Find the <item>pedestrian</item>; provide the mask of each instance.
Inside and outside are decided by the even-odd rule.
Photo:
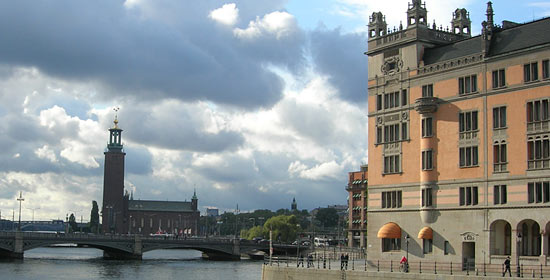
[[[346,254],[344,258],[345,268],[346,271],[348,268],[349,254]]]
[[[408,259],[404,256],[403,256],[400,262],[401,268],[402,271],[404,272],[408,272]]]
[[[507,256],[507,257],[504,262],[505,269],[502,276],[504,277],[507,270],[509,272],[509,276],[511,277],[510,260],[510,256]]]
[[[340,261],[341,267],[340,269],[343,270],[344,266],[344,260],[345,258],[343,252],[340,257]]]

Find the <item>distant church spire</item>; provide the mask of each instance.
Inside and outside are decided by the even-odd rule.
[[[291,210],[297,210],[297,204],[295,198],[293,198],[291,206]]]

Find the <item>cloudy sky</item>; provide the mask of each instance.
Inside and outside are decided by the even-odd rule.
[[[207,0],[110,0],[88,1],[62,0],[41,0],[0,1],[0,210],[3,218],[11,218],[18,208],[16,197],[23,191],[23,220],[30,220],[34,207],[36,219],[64,218],[69,211],[88,219],[92,200],[102,201],[104,151],[115,114],[113,107],[119,107],[118,117],[126,153],[125,187],[138,199],[189,200],[196,187],[200,208],[215,207],[229,211],[238,205],[241,210],[288,208],[294,196],[300,209],[346,203],[345,185],[348,171],[358,170],[360,163],[367,163],[366,56],[366,25],[371,12],[383,11],[390,26],[397,26],[405,15],[408,0],[237,0],[229,1]],[[478,35],[485,11],[484,1],[464,0],[435,1],[427,1],[428,21],[446,26],[455,7],[465,7],[470,11],[474,33]],[[504,19],[522,22],[550,15],[550,1],[508,1],[494,0],[497,23]]]

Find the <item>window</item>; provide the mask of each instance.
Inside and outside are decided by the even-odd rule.
[[[402,140],[406,140],[408,134],[407,123],[400,123],[402,124],[396,123],[398,124],[394,124],[382,126],[378,126],[376,129],[376,138],[377,144],[386,143],[396,142]]]
[[[528,123],[532,123],[544,121],[548,121],[550,119],[549,108],[549,101],[548,99],[544,99],[542,100],[538,100],[527,102],[527,121]]]
[[[492,72],[492,88],[495,89],[497,88],[504,87],[506,83],[505,80],[505,71],[504,69],[500,69]]]
[[[422,88],[422,97],[433,97],[433,84],[429,84],[427,85],[423,85]]]
[[[444,255],[448,255],[450,251],[450,245],[448,241],[444,241]]]
[[[476,146],[473,146],[469,147],[463,147],[459,148],[459,158],[460,162],[459,163],[460,167],[470,167],[477,166],[478,164],[478,147]]]
[[[431,150],[424,150],[426,151],[422,151],[422,170],[432,170],[433,168],[433,151]]]
[[[432,253],[433,249],[433,240],[431,239],[423,239],[423,253],[426,254]]]
[[[504,106],[500,107],[497,107],[493,108],[493,128],[496,129],[502,128],[506,128],[507,123],[506,122],[506,107]]]
[[[399,92],[393,92],[391,93],[385,93],[384,96],[384,109],[389,109],[394,108],[400,106],[399,99]]]
[[[528,169],[545,169],[550,168],[550,143],[549,138],[547,135],[544,139],[539,137],[535,138],[529,138],[527,143],[528,145]]]
[[[546,181],[544,182],[534,182],[528,183],[528,203],[545,203],[550,202],[550,182]]]
[[[495,185],[494,188],[493,196],[493,200],[495,205],[502,204],[506,204],[507,202],[507,189],[506,185]]]
[[[493,144],[493,156],[494,172],[503,172],[507,170],[507,147],[506,143],[502,142],[498,143],[498,142]]]
[[[422,206],[424,207],[428,207],[433,205],[432,190],[432,188],[426,188],[422,189]]]
[[[543,79],[547,79],[550,78],[550,60],[543,60],[542,63],[542,77]]]
[[[377,110],[382,110],[382,95],[377,95]]]
[[[399,124],[394,124],[392,125],[388,125],[384,126],[384,142],[386,143],[391,142],[395,142],[400,140],[399,133],[400,131]]]
[[[384,174],[399,173],[400,171],[400,155],[392,155],[390,156],[385,156],[384,159]]]
[[[524,82],[538,81],[538,63],[536,62],[532,62],[534,63],[524,64]]]
[[[382,208],[401,208],[402,204],[402,191],[388,191],[386,192],[382,192],[382,197],[381,195],[382,201]]]
[[[459,190],[459,204],[460,206],[471,205],[477,205],[478,203],[478,187],[460,187]]]
[[[422,137],[429,137],[433,136],[433,118],[431,117],[427,117],[422,119]]]
[[[477,75],[470,75],[472,76],[468,76],[459,78],[459,94],[465,94],[477,92]]]
[[[402,132],[401,131],[402,136],[402,140],[407,140],[408,138],[408,132],[407,123],[405,122],[401,124],[401,128]]]
[[[470,112],[463,112],[459,113],[459,132],[468,132],[477,131],[478,129],[478,112],[476,111],[472,111]]]
[[[382,241],[382,251],[385,252],[393,251],[397,251],[401,250],[401,239],[399,238],[383,238]]]
[[[404,88],[401,92],[401,105],[403,106],[407,105],[408,98],[407,97],[407,90],[405,89]]]

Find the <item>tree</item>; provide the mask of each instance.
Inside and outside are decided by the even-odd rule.
[[[320,208],[317,213],[315,219],[320,222],[323,227],[333,227],[337,226],[338,222],[338,217],[337,210],[334,208]]]
[[[70,226],[69,232],[77,232],[78,230],[78,226],[76,222],[76,219],[73,213],[72,212],[69,218],[69,228]]]
[[[99,214],[98,205],[96,201],[92,201],[92,207],[89,225],[90,229],[91,232],[94,233],[98,234],[99,232]]]
[[[245,233],[247,234],[246,237],[248,240],[251,240],[255,238],[256,237],[264,237],[263,227],[259,226],[255,226],[251,228]],[[244,235],[240,235],[243,236],[244,238]]]
[[[269,231],[272,230],[273,238],[274,241],[289,242],[295,240],[297,232],[300,230],[297,217],[293,215],[288,216],[284,215],[280,215],[271,218],[266,221],[263,228],[264,236],[269,236]]]

